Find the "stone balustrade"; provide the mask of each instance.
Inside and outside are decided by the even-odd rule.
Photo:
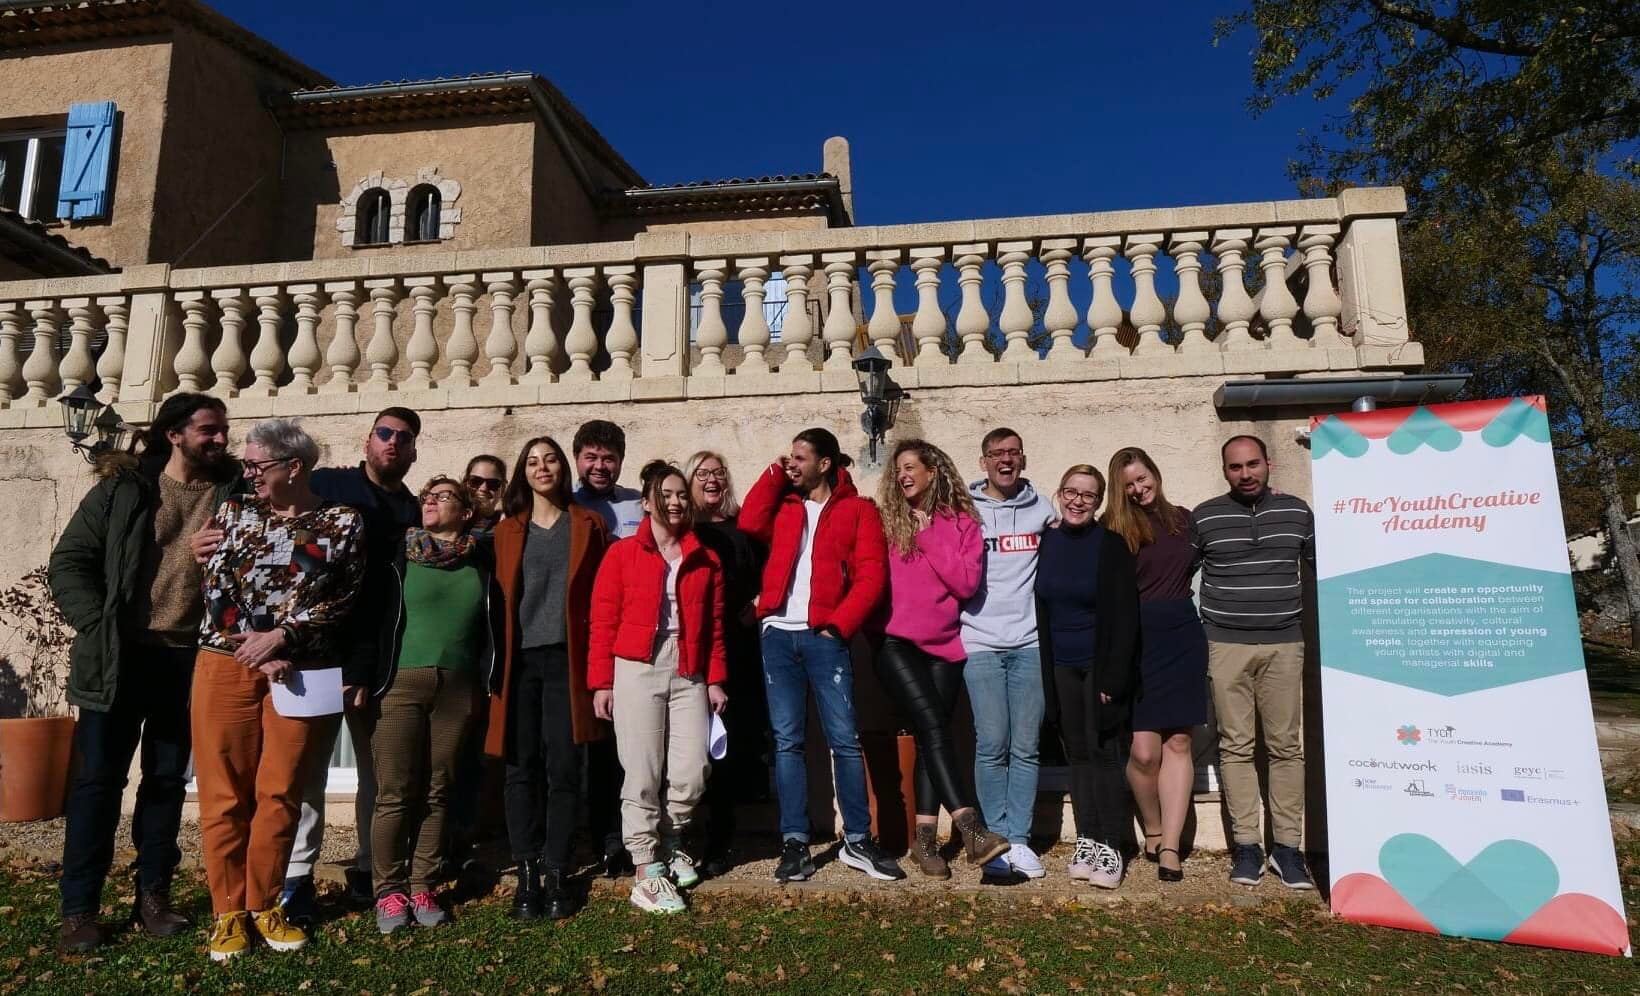
[[[195,389],[234,399],[234,415],[350,413],[397,403],[425,409],[853,391],[852,358],[867,343],[889,356],[904,388],[1177,377],[1284,376],[1331,371],[1415,369],[1422,364],[1422,349],[1408,338],[1396,226],[1406,201],[1397,187],[1345,190],[1336,198],[810,231],[693,234],[678,230],[644,233],[624,242],[191,269],[144,265],[106,276],[0,283],[0,428],[60,424],[56,396],[87,382],[131,420],[145,420],[169,392]],[[777,337],[762,308],[767,283],[779,274],[788,304]],[[732,316],[724,298],[732,286],[745,306]]]

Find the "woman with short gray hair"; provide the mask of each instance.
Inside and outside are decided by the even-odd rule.
[[[316,442],[293,420],[271,419],[258,423],[248,434],[242,465],[254,493],[226,500],[207,528],[220,531],[221,542],[204,566],[205,612],[194,673],[191,720],[204,861],[215,920],[209,944],[210,959],[221,963],[247,951],[255,938],[274,951],[294,951],[306,945],[306,933],[287,922],[278,900],[299,815],[303,767],[310,732],[323,717],[282,716],[273,704],[272,685],[290,682],[293,672],[337,667],[334,639],[364,576],[363,520],[351,507],[320,501],[308,485],[319,454]]]

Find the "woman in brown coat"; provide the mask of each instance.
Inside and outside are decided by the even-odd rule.
[[[519,919],[564,918],[575,913],[575,898],[564,882],[569,872],[579,784],[579,745],[609,736],[609,725],[595,718],[586,680],[591,591],[608,538],[601,516],[572,504],[570,497],[571,467],[557,442],[543,435],[525,443],[504,496],[504,516],[494,528],[496,575],[504,597],[504,655],[491,680],[491,712],[485,749],[505,762],[504,808],[510,845],[519,880],[511,915]]]

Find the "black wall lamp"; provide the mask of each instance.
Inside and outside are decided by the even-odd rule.
[[[861,398],[865,408],[861,416],[861,426],[868,439],[869,455],[873,464],[877,459],[877,447],[895,423],[900,404],[909,394],[889,377],[890,362],[874,345],[853,360],[852,365],[858,379]]]
[[[82,385],[57,400],[64,408],[64,427],[71,444],[89,464],[104,454],[127,450],[134,441],[133,428],[121,420],[111,405],[104,405],[87,385]],[[87,442],[94,434],[95,440]]]

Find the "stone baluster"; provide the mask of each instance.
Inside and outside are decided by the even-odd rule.
[[[316,392],[315,379],[322,360],[317,333],[323,299],[320,294],[318,284],[295,284],[287,288],[296,306],[296,333],[287,359],[292,371],[292,381],[280,392],[296,395],[308,395]]]
[[[868,268],[872,278],[873,302],[872,313],[868,322],[868,334],[872,344],[893,366],[903,365],[905,361],[899,356],[900,321],[894,302],[896,276],[903,254],[900,250],[873,250],[867,252]]]
[[[793,255],[779,258],[787,285],[788,302],[782,326],[782,343],[786,353],[779,366],[779,373],[800,376],[814,373],[807,352],[813,336],[812,322],[809,313],[809,280],[813,273],[813,255]]]
[[[727,330],[722,315],[721,305],[723,294],[724,269],[728,263],[723,260],[705,260],[697,263],[696,278],[699,284],[700,316],[696,326],[696,345],[700,353],[700,359],[691,372],[704,376],[725,376],[727,371],[720,357],[727,344]]]
[[[1339,225],[1307,226],[1301,230],[1299,242],[1307,275],[1307,288],[1303,304],[1303,311],[1313,330],[1311,344],[1313,348],[1349,347],[1350,343],[1339,332],[1341,300],[1333,285],[1331,248],[1339,232]]]
[[[1209,347],[1205,334],[1206,324],[1211,315],[1211,309],[1201,289],[1200,274],[1202,266],[1199,256],[1208,235],[1205,231],[1173,234],[1169,249],[1174,259],[1179,285],[1178,296],[1173,309],[1175,321],[1181,329],[1181,339],[1178,348],[1179,352],[1201,351]]]
[[[106,316],[107,341],[95,368],[102,387],[97,396],[104,404],[112,404],[118,401],[124,369],[130,310],[128,300],[123,296],[98,297],[97,302]]]
[[[33,330],[34,346],[23,366],[22,373],[28,388],[26,399],[40,406],[57,397],[59,384],[56,339],[61,314],[55,301],[42,300],[25,303],[34,323]]]
[[[372,303],[374,330],[366,346],[365,359],[371,370],[369,378],[362,386],[363,390],[371,392],[387,391],[393,388],[392,372],[398,358],[398,350],[393,333],[397,302],[399,298],[398,281],[393,278],[365,280]]]
[[[8,403],[20,397],[24,389],[21,374],[18,345],[22,332],[19,308],[14,302],[0,302],[0,402]]]
[[[517,286],[514,273],[509,271],[485,272],[481,276],[490,295],[491,319],[490,328],[484,344],[485,354],[491,369],[481,380],[483,386],[504,386],[516,384],[512,371],[512,364],[517,354],[517,344],[512,324]]]
[[[1041,245],[1041,257],[1049,290],[1049,299],[1044,315],[1044,324],[1051,338],[1051,345],[1045,359],[1052,361],[1063,361],[1079,358],[1080,354],[1072,340],[1079,315],[1070,300],[1069,285],[1069,262],[1077,243],[1072,239],[1044,240]]]
[[[988,246],[981,244],[954,246],[961,301],[955,321],[955,329],[959,337],[959,352],[955,361],[964,364],[986,363],[994,361],[986,347],[990,324],[990,317],[981,299],[983,265]]]
[[[326,282],[324,289],[333,303],[334,332],[326,352],[325,361],[332,373],[323,389],[324,393],[348,393],[355,390],[353,376],[361,358],[356,339],[357,307],[359,300],[358,284],[352,281]]]
[[[270,397],[276,393],[276,382],[284,367],[284,352],[279,341],[284,296],[279,287],[251,288],[258,311],[259,332],[256,344],[251,353],[250,362],[256,380],[244,393],[249,396]]]
[[[172,362],[177,379],[177,386],[172,393],[201,391],[207,375],[212,372],[211,361],[204,348],[205,331],[208,324],[207,311],[209,306],[204,291],[181,291],[175,295],[183,314],[182,323],[184,331],[183,341]]]
[[[765,282],[769,274],[767,258],[737,259],[745,309],[738,331],[738,341],[744,353],[736,369],[739,374],[767,374],[770,368],[765,354],[771,337],[765,313]]]
[[[560,379],[566,382],[588,382],[594,379],[591,362],[598,348],[596,332],[592,320],[597,270],[590,268],[567,269],[565,273],[571,292],[572,322],[567,334],[565,346],[571,363]]]
[[[1133,353],[1137,355],[1171,352],[1172,348],[1161,339],[1161,327],[1167,316],[1166,308],[1155,289],[1156,255],[1163,238],[1160,233],[1129,235],[1125,241],[1125,255],[1129,259],[1135,287],[1135,297],[1129,312],[1130,320],[1137,332],[1138,337]]]
[[[1251,336],[1250,323],[1257,311],[1246,291],[1243,276],[1245,251],[1252,232],[1246,229],[1220,230],[1213,244],[1213,251],[1217,258],[1222,287],[1218,307],[1220,330],[1216,343],[1221,350],[1235,350],[1259,348],[1259,344]]]
[[[823,326],[823,338],[828,351],[824,366],[826,370],[852,371],[852,350],[856,327],[852,304],[852,283],[855,272],[855,253],[822,253],[827,280],[828,310]]]
[[[478,355],[478,343],[474,331],[474,316],[477,310],[477,273],[448,275],[444,280],[450,297],[453,317],[452,332],[445,349],[449,370],[442,383],[445,387],[466,389],[477,385],[472,370]]]
[[[999,328],[1004,337],[1004,348],[998,359],[1005,362],[1022,362],[1036,359],[1036,354],[1029,344],[1030,333],[1035,323],[1035,317],[1027,300],[1026,287],[1027,277],[1026,268],[1034,248],[1032,242],[1007,242],[998,244],[998,261],[1002,269],[1003,305],[998,318]]]
[[[553,270],[531,270],[523,273],[529,298],[531,319],[524,346],[528,366],[520,382],[534,384],[549,383],[556,379],[552,369],[557,358],[558,348],[557,335],[552,326],[552,312],[556,281]]]
[[[70,392],[91,381],[96,374],[90,344],[94,330],[93,321],[95,310],[89,297],[64,299],[62,305],[70,319],[70,346],[59,365],[59,378],[62,393]]]
[[[1290,227],[1260,229],[1255,246],[1261,254],[1260,265],[1264,274],[1264,285],[1259,295],[1258,308],[1268,328],[1268,347],[1274,349],[1290,349],[1299,347],[1299,343],[1293,329],[1293,320],[1299,312],[1299,306],[1287,285],[1286,272],[1286,251],[1296,230]]]
[[[637,278],[635,265],[605,266],[604,272],[611,291],[612,319],[604,341],[612,363],[601,379],[612,380],[632,380],[636,375],[631,359],[639,347],[638,333],[634,320]]]
[[[403,282],[411,299],[412,333],[406,345],[405,358],[410,367],[410,372],[400,386],[406,390],[430,390],[433,386],[432,369],[438,358],[438,344],[434,332],[434,323],[437,311],[438,277],[422,275],[406,277]]]
[[[918,304],[910,327],[918,349],[913,363],[917,366],[942,366],[952,361],[941,349],[946,335],[946,317],[939,304],[938,296],[946,250],[938,247],[915,248],[911,252]]]
[[[1084,257],[1089,266],[1092,296],[1087,315],[1087,323],[1091,331],[1090,359],[1114,359],[1121,350],[1117,336],[1123,315],[1114,293],[1112,261],[1121,242],[1120,237],[1093,237],[1086,240],[1084,246]]]
[[[246,322],[246,313],[249,307],[242,289],[220,289],[211,292],[211,297],[216,300],[221,312],[219,341],[211,356],[210,363],[216,379],[210,393],[225,400],[238,396],[239,384],[249,364],[243,344],[243,332]]]

